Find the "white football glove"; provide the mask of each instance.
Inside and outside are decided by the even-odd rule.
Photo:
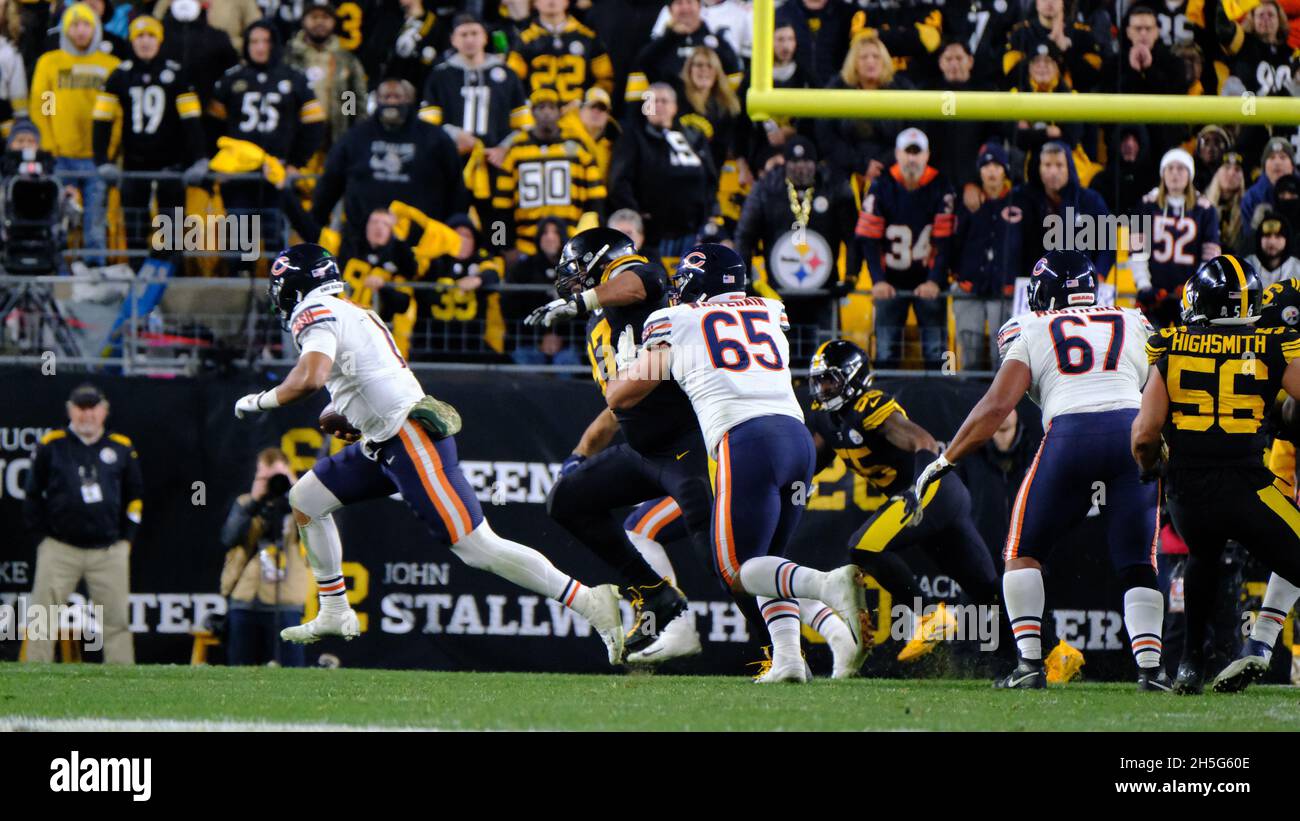
[[[633,328],[629,323],[622,332],[619,337],[615,354],[616,369],[620,374],[632,367],[639,355],[639,349],[635,341],[635,333]]]
[[[234,412],[237,419],[243,419],[246,414],[260,413],[278,406],[273,391],[263,391],[258,393],[245,395],[236,402]],[[265,399],[268,393],[271,395],[270,400]]]
[[[533,310],[524,320],[525,324],[531,326],[539,324],[545,327],[549,327],[558,320],[576,317],[579,312],[577,305],[573,300],[558,298]]]
[[[914,488],[914,499],[908,501],[913,508],[911,518],[907,521],[908,526],[914,526],[920,523],[922,516],[922,509],[924,502],[925,494],[929,487],[941,477],[953,469],[954,465],[941,455],[927,466],[916,480]]]

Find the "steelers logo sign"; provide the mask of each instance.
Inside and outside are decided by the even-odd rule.
[[[1288,306],[1282,309],[1281,316],[1282,320],[1289,326],[1295,326],[1300,319],[1300,308],[1293,306]]]
[[[827,240],[813,229],[806,229],[800,234],[793,231],[787,232],[778,238],[769,257],[770,274],[779,290],[786,291],[812,290],[822,288],[834,274],[836,260]]]

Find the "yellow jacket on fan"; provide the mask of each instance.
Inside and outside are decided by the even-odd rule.
[[[100,50],[102,32],[98,16],[86,4],[78,3],[69,7],[62,17],[60,28],[60,48],[43,54],[37,61],[30,84],[29,115],[40,131],[42,147],[59,158],[93,159],[92,129],[92,114],[97,97],[109,75],[120,63],[119,59]],[[67,28],[74,20],[84,20],[94,26],[94,35],[85,50],[77,50],[67,36]]]

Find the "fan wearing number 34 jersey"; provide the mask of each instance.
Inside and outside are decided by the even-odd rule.
[[[618,347],[619,373],[607,386],[606,401],[617,412],[636,406],[668,378],[677,382],[693,404],[709,451],[717,460],[712,530],[713,563],[720,579],[732,592],[756,596],[773,643],[772,667],[759,681],[806,681],[805,666],[799,652],[800,598],[823,602],[844,620],[860,653],[865,599],[862,573],[853,564],[825,573],[781,557],[798,523],[810,488],[816,459],[815,448],[792,386],[784,309],[778,300],[745,296],[747,273],[737,252],[718,244],[700,244],[683,256],[673,277],[674,305],[651,313],[644,323],[640,356],[633,351],[632,328],[623,330]]]
[[[1089,258],[1077,251],[1051,251],[1036,263],[1027,289],[1032,312],[1011,319],[999,333],[1003,362],[992,385],[963,423],[943,456],[929,465],[917,480],[915,494],[922,499],[927,485],[989,439],[1006,416],[1027,393],[1042,407],[1045,435],[1015,500],[1005,549],[1004,600],[1019,654],[1019,666],[997,686],[1015,688],[1042,688],[1046,683],[1041,640],[1044,592],[1041,568],[1057,537],[1082,521],[1095,504],[1103,517],[1110,558],[1124,591],[1124,621],[1138,668],[1139,689],[1169,691],[1170,684],[1160,665],[1164,601],[1156,582],[1156,538],[1159,515],[1159,482],[1144,481],[1130,452],[1130,429],[1139,409],[1149,367],[1144,348],[1153,328],[1137,310],[1096,306],[1097,274]]]

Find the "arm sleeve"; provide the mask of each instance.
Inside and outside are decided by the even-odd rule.
[[[611,210],[626,208],[641,212],[636,194],[635,183],[635,171],[639,161],[638,140],[632,135],[624,135],[616,144],[611,161],[608,206]]]
[[[193,161],[205,157],[207,153],[202,125],[201,110],[199,99],[192,85],[186,81],[178,85],[175,106],[181,121],[181,125],[189,152],[189,159]]]
[[[294,78],[296,90],[295,101],[299,103],[293,137],[287,160],[293,165],[300,167],[306,165],[323,141],[325,130],[325,112],[320,102],[310,88],[304,75],[298,72]]]
[[[1013,318],[1003,325],[998,334],[998,341],[999,353],[1003,361],[1013,358],[1029,366],[1030,364],[1027,342],[1023,338],[1022,328],[1018,320]]]
[[[328,224],[332,210],[343,193],[347,155],[348,140],[345,138],[331,148],[327,157],[322,175],[318,178],[313,198],[311,215],[318,225]]]
[[[48,445],[40,445],[34,456],[31,470],[27,478],[23,507],[24,521],[29,531],[40,539],[49,533],[49,529],[46,514],[44,492],[49,483],[50,465],[50,449]]]
[[[881,243],[886,225],[886,215],[880,201],[881,186],[873,183],[863,202],[863,207],[858,219],[855,234],[858,238],[860,249],[873,283],[888,282],[888,277],[883,268]]]
[[[946,285],[948,278],[948,261],[956,219],[954,212],[955,194],[948,188],[940,197],[938,207],[933,218],[931,238],[932,256],[929,274],[929,279],[942,287]]]
[[[256,503],[250,498],[244,504],[242,497],[233,503],[220,532],[220,538],[222,546],[228,548],[241,544],[247,536],[252,517],[251,512]]]

